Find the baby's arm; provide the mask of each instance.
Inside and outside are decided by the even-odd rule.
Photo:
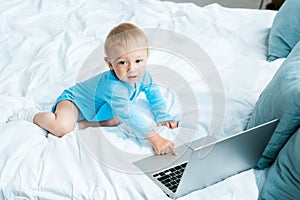
[[[170,151],[175,155],[177,155],[177,153],[174,147],[174,144],[170,141],[160,136],[157,132],[153,131],[146,136],[146,138],[152,145],[155,151],[155,153],[159,155],[166,154]]]
[[[149,102],[152,111],[154,115],[155,121],[157,122],[157,126],[166,126],[171,129],[179,127],[178,126],[178,121],[173,120],[173,118],[168,112],[166,103],[164,98],[157,84],[153,83],[151,75],[147,72],[148,83],[143,89]]]
[[[149,116],[142,112],[137,109],[135,104],[130,101],[130,96],[127,88],[121,85],[117,85],[119,86],[114,88],[113,96],[112,96],[110,101],[108,101],[113,110],[122,122],[139,134],[138,136],[146,138],[152,145],[154,149],[156,154],[165,154],[170,151],[174,154],[176,154],[176,151],[172,142],[162,137],[156,132],[154,130],[157,125]],[[148,87],[143,89],[148,99],[153,111],[155,116],[157,116],[157,122],[161,122],[162,125],[166,125],[171,128],[177,126],[177,122],[173,125],[171,116],[165,112],[165,104],[162,100],[158,88],[152,87]]]

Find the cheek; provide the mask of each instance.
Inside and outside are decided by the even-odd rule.
[[[116,69],[114,70],[116,74],[119,79],[125,76],[126,75],[126,71],[122,69]]]

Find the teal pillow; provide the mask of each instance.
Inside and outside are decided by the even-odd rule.
[[[270,169],[268,173],[266,181],[259,196],[258,200],[293,200],[300,199],[300,129],[297,130],[280,152],[275,162]]]
[[[278,58],[286,58],[290,52],[300,39],[300,0],[286,0],[281,7],[275,17],[272,25],[269,37],[269,41],[268,56],[267,60],[270,61],[276,60]]]
[[[255,105],[253,113],[250,118],[247,129],[276,118],[280,120],[278,125],[256,166],[256,168],[261,169],[271,165],[275,160],[276,156],[289,138],[298,128],[300,125],[300,41],[297,44],[275,74],[273,78],[263,91],[257,101]]]

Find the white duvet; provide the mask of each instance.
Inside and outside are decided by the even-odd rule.
[[[265,61],[267,49],[267,38],[276,12],[258,10],[225,8],[215,4],[204,7],[198,7],[193,4],[180,4],[168,2],[131,0],[127,1],[66,0],[62,1],[32,0],[23,0],[0,1],[0,160],[0,199],[138,199],[169,199],[153,182],[131,165],[131,161],[138,157],[153,153],[152,147],[147,142],[130,137],[117,127],[105,128],[91,128],[80,131],[76,130],[61,138],[45,137],[45,131],[30,122],[20,120],[8,121],[8,118],[24,109],[34,105],[42,110],[49,110],[57,97],[63,89],[72,85],[81,79],[83,71],[92,74],[99,69],[94,65],[102,65],[104,55],[94,54],[103,43],[107,34],[111,28],[122,22],[131,22],[142,28],[169,30],[183,35],[197,44],[205,51],[217,70],[223,84],[225,97],[225,116],[219,136],[221,137],[235,133],[244,129],[259,95],[284,60],[278,60],[271,63]],[[179,199],[228,199],[233,200],[247,199],[252,200],[256,199],[265,173],[248,170],[202,190],[196,191]],[[208,133],[212,116],[211,99],[205,97],[207,89],[201,79],[194,81],[193,72],[181,69],[184,62],[165,51],[152,50],[149,64],[171,66],[174,71],[178,70],[191,86],[196,96],[199,115],[199,134],[195,137],[201,137]],[[180,102],[166,91],[165,93],[170,112],[180,120]],[[173,140],[181,128],[171,131],[163,129],[161,134]],[[112,163],[108,160],[103,160],[100,155],[114,157]],[[139,101],[141,108],[148,109],[142,97]],[[84,142],[92,137],[98,139],[88,145]],[[111,144],[111,149],[105,149],[103,145],[105,141]],[[175,139],[176,146],[184,141]],[[124,158],[118,151],[130,156]]]

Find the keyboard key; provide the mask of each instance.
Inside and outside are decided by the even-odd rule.
[[[164,176],[166,174],[164,172],[160,172],[159,174],[160,176]]]

